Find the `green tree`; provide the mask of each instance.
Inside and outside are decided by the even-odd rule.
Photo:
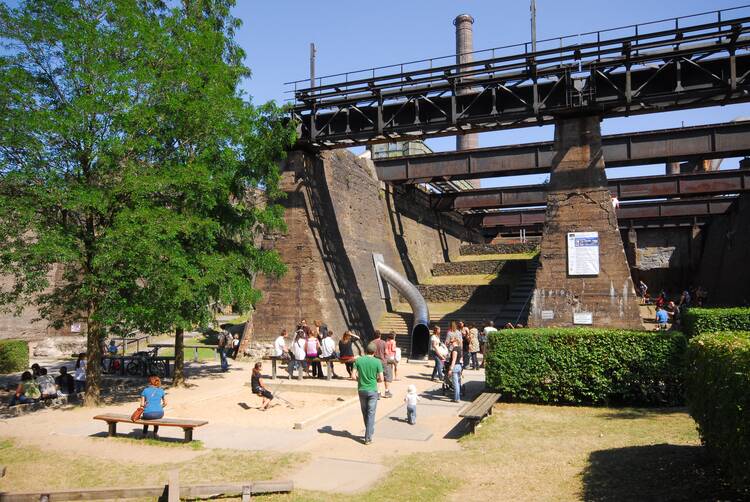
[[[100,388],[100,342],[107,333],[120,333],[135,329],[151,332],[175,330],[180,340],[183,331],[208,320],[213,301],[247,307],[260,296],[250,285],[253,273],[281,274],[285,270],[276,254],[262,250],[255,244],[260,232],[283,227],[282,208],[270,202],[280,196],[278,162],[295,136],[273,103],[254,107],[239,89],[250,70],[243,65],[244,53],[233,38],[240,21],[230,16],[231,0],[186,0],[176,7],[154,0],[29,0],[12,9],[0,4],[0,149],[0,273],[14,276],[14,287],[0,292],[0,304],[13,307],[36,302],[43,317],[58,326],[80,319],[86,319],[88,357],[86,403],[98,403]],[[63,282],[51,286],[47,277],[54,263],[63,270]],[[258,203],[257,188],[263,188],[266,203]]]

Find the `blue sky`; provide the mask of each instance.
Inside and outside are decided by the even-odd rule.
[[[239,0],[234,13],[244,24],[238,34],[239,42],[247,52],[247,63],[254,75],[244,86],[257,104],[271,99],[282,102],[285,98],[283,82],[307,78],[309,74],[309,42],[317,45],[317,72],[319,76],[420,59],[455,54],[454,27],[451,22],[458,14],[467,13],[474,17],[474,50],[526,42],[530,37],[529,0],[476,0],[470,1],[426,0],[381,0],[374,2],[327,0],[310,1],[294,0]],[[537,0],[537,39],[543,39],[744,5],[748,1],[668,0],[631,0],[619,2],[596,0]],[[604,120],[601,132],[608,134],[722,122],[742,116],[750,118],[750,104],[745,104]],[[485,133],[480,136],[480,147],[552,140],[553,129],[548,126]],[[664,173],[664,166],[646,166],[607,170],[610,178]],[[535,183],[541,180],[539,176],[525,176],[483,181],[482,186]],[[428,140],[429,147],[440,151],[454,149],[455,139],[450,137]],[[724,161],[722,168],[736,168],[736,158]]]

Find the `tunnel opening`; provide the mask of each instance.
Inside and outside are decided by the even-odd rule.
[[[426,359],[428,354],[430,333],[429,334],[429,329],[424,323],[418,323],[412,328],[411,347],[411,359]]]

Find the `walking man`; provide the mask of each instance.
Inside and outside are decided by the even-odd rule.
[[[380,359],[374,357],[375,349],[375,343],[369,343],[366,349],[366,355],[356,359],[354,363],[354,371],[358,384],[358,392],[365,429],[364,444],[367,445],[371,443],[374,432],[376,410],[379,397],[378,386],[378,382],[382,381],[384,368]]]
[[[224,372],[228,371],[227,351],[231,349],[232,338],[231,334],[225,330],[218,336],[218,350],[220,358],[221,364],[221,370]]]
[[[383,368],[384,376],[382,380],[384,383],[384,391],[383,398],[391,398],[390,385],[393,379],[392,367],[387,363],[386,352],[386,342],[382,338],[380,331],[375,330],[372,343],[374,347],[374,354],[375,358],[379,359]]]

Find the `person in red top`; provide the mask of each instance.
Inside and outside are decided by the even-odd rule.
[[[375,330],[372,343],[374,344],[375,351],[373,355],[382,362],[384,377],[383,379],[385,390],[383,397],[388,398],[393,397],[389,389],[390,385],[389,385],[393,378],[392,369],[391,365],[387,364],[386,351],[386,342],[381,338],[381,334],[379,330]]]
[[[396,348],[397,348],[395,339],[396,335],[394,331],[392,331],[387,335],[385,351],[386,360],[389,366],[392,366],[393,379],[397,379],[397,372],[398,362],[396,359]]]

